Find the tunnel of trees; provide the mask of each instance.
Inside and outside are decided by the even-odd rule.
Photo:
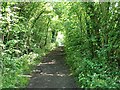
[[[66,56],[66,62],[78,83],[79,87],[84,88],[86,87],[91,88],[101,87],[110,88],[120,88],[120,30],[120,26],[119,22],[120,17],[119,6],[120,2],[90,2],[55,2],[0,2],[0,69],[0,88],[25,87],[29,80],[25,74],[30,72],[30,71],[37,63],[41,58],[43,56],[56,47],[60,45],[64,45]],[[60,40],[60,32],[64,36]]]

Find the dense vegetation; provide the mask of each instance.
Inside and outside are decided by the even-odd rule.
[[[0,17],[0,18],[2,21],[0,25],[1,25],[0,31],[1,43],[0,42],[2,53],[2,57],[0,57],[2,60],[2,67],[1,65],[2,71],[2,87],[6,88],[9,87],[16,87],[20,86],[20,87],[27,83],[27,81],[28,81],[25,75],[28,71],[29,72],[31,66],[35,65],[37,57],[39,61],[39,58],[42,56],[53,47],[50,46],[56,46],[54,45],[54,41],[52,42],[51,43],[52,37],[52,31],[50,31],[51,23],[50,17],[52,17],[53,16],[49,14],[50,12],[48,7],[48,10],[46,9],[47,5],[46,3],[28,3],[24,2],[26,3],[1,3],[0,10],[1,10]]]
[[[1,67],[0,65],[1,70],[0,74],[2,78],[0,78],[0,88],[19,87],[24,87],[29,81],[26,74],[31,72],[31,68],[30,67],[36,64],[40,58],[44,55],[49,51],[58,45],[60,41],[59,37],[57,37],[60,32],[65,35],[64,42],[66,57],[66,62],[70,67],[72,72],[76,78],[80,87],[87,87],[94,88],[98,87],[115,88],[120,88],[119,84],[120,84],[120,55],[120,43],[119,39],[120,35],[119,27],[119,2],[113,3],[108,2],[102,3],[95,3],[91,2],[87,3],[73,2],[50,3],[44,2],[28,2],[14,3],[4,2],[0,4],[0,61]]]
[[[118,38],[120,37],[120,32],[119,28],[120,28],[118,20],[119,19],[118,12],[118,3],[73,3],[70,8],[68,14],[68,18],[66,22],[65,23],[67,24],[65,28],[66,30],[66,35],[65,44],[67,56],[67,60],[75,75],[76,76],[80,86],[83,87],[93,87],[91,88],[100,87],[111,88],[115,87],[120,88],[120,81],[119,83],[120,77],[119,78],[120,74],[119,68],[120,64],[120,42]]]

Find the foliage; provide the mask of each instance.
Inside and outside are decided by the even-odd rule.
[[[20,84],[24,86],[25,86],[27,81],[27,77],[22,77],[23,74],[30,69],[30,65],[34,65],[35,63],[34,58],[36,58],[36,55],[32,54],[22,56],[18,58],[13,58],[9,55],[8,54],[4,54],[2,58],[3,58],[2,63],[3,63],[2,74],[3,72],[2,76],[3,80],[2,81],[3,86],[1,87],[7,88],[11,87],[15,88],[13,87],[18,87]]]
[[[67,64],[69,65],[73,73],[77,79],[79,86],[83,88],[95,88],[99,87],[104,88],[120,88],[119,83],[120,85],[120,78],[119,76],[120,72],[119,68],[120,64],[120,44],[119,37],[120,33],[119,28],[119,2],[114,3],[108,2],[103,2],[105,3],[100,2],[96,3],[92,2],[87,3],[73,2],[64,2],[58,3],[50,2],[52,3],[46,2],[1,2],[0,5],[0,62],[2,70],[0,74],[2,74],[2,86],[0,82],[0,88],[20,87],[24,87],[27,83],[29,79],[24,75],[29,72],[30,72],[31,66],[35,65],[38,60],[49,51],[57,46],[59,33],[60,32],[64,35],[65,39],[63,41],[65,47],[66,59]],[[0,80],[1,82],[1,77]]]
[[[105,2],[107,3],[70,3],[68,4],[70,8],[68,8],[68,17],[66,21],[64,22],[66,31],[65,48],[67,56],[67,62],[69,66],[70,66],[72,70],[74,75],[75,75],[80,86],[80,87],[85,88],[85,87],[90,88],[95,88],[99,87],[104,88],[120,88],[119,85],[119,79],[120,81],[119,73],[120,75],[119,66],[120,62],[119,61],[119,55],[118,55],[120,47],[118,38],[119,31],[118,26],[119,28],[118,21],[118,3],[109,3]]]
[[[34,3],[28,2],[23,2],[19,3],[15,2],[16,3],[8,2],[3,2],[1,3],[0,4],[0,20],[1,18],[2,22],[0,22],[0,56],[1,54],[0,58],[2,62],[0,62],[2,66],[1,65],[2,69],[2,79],[2,85],[0,85],[0,88],[6,88],[21,87],[25,87],[27,84],[29,80],[28,81],[29,78],[24,74],[29,74],[31,70],[31,67],[38,63],[35,62],[39,62],[36,60],[40,60],[41,56],[45,55],[47,52],[51,50],[54,46],[50,46],[55,42],[51,43],[52,37],[52,32],[48,30],[53,26],[50,26],[51,20],[52,15],[49,15],[51,12],[46,5],[48,4],[46,3],[38,3],[32,2]],[[38,55],[39,53],[39,57]]]

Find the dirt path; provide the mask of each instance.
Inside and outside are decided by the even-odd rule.
[[[75,81],[72,76],[71,76],[68,68],[65,64],[65,57],[64,52],[62,47],[58,47],[58,48],[53,51],[52,51],[47,55],[46,56],[42,61],[42,63],[38,65],[34,71],[33,75],[28,86],[28,88],[75,88],[77,87]]]

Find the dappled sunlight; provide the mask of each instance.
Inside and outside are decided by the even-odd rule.
[[[51,20],[56,21],[58,20],[58,15],[54,16]]]
[[[52,5],[51,4],[47,2],[45,5],[46,10],[48,11],[52,11],[53,9]]]
[[[64,52],[64,47],[62,46],[61,48],[61,46],[57,48],[51,52],[51,53],[44,57],[42,61],[41,60],[41,64],[40,62],[35,69],[34,71],[33,69],[33,75],[32,73],[33,77],[31,79],[31,84],[30,82],[29,87],[45,87],[43,88],[48,87],[57,87],[55,88],[61,87],[65,88],[66,87],[76,87],[75,82],[72,76],[72,73],[70,73],[68,67],[63,63],[65,62],[62,54],[64,53],[63,50]],[[39,86],[38,84],[39,82]]]
[[[57,72],[56,74],[52,74],[44,73],[40,73],[41,75],[46,76],[61,76],[59,77],[67,76],[67,75],[62,73],[60,74]]]
[[[31,75],[19,75],[17,76],[26,77],[31,78],[33,76]]]
[[[37,69],[33,70],[33,73],[41,73],[41,70]]]
[[[75,82],[71,75],[75,76],[79,86],[85,88],[98,88],[96,87],[104,88],[102,87],[109,88],[120,88],[120,79],[119,75],[120,71],[120,53],[119,36],[120,32],[119,27],[119,0],[72,0],[56,0],[46,0],[46,2],[33,2],[34,0],[30,2],[24,2],[26,3],[18,2],[7,2],[7,0],[1,0],[6,2],[0,2],[0,61],[2,65],[1,68],[2,72],[0,72],[2,75],[0,79],[3,83],[0,82],[0,89],[5,88],[24,87],[29,78],[30,82],[29,87],[35,88],[38,87],[49,87],[69,87],[77,87]],[[52,1],[57,1],[55,2],[50,2]],[[62,2],[56,3],[58,1]]]
[[[44,63],[40,63],[43,64],[55,64],[57,62],[53,59],[52,61]]]
[[[43,62],[38,64],[37,66],[50,64],[55,64],[57,62],[53,59],[52,61],[47,62],[43,63]]]

